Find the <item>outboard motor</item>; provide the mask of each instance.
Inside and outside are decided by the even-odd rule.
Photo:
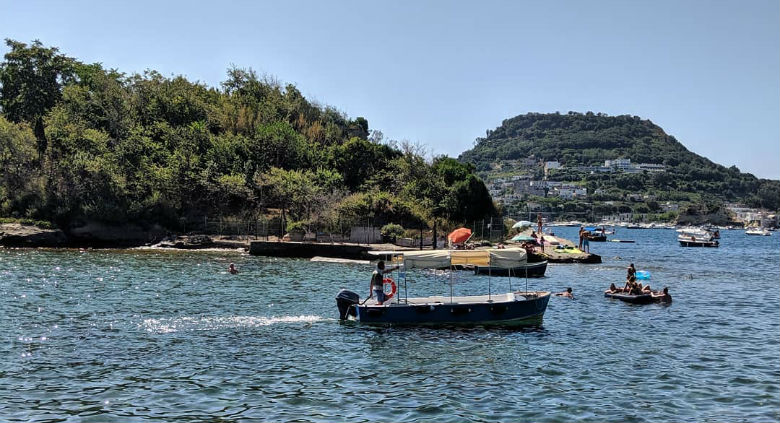
[[[359,303],[360,298],[358,294],[346,289],[342,289],[336,297],[336,300],[339,311],[339,316],[340,320],[346,320],[349,315],[356,317],[357,315],[357,311],[355,306]]]

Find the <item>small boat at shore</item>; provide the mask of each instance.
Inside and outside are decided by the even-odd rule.
[[[455,250],[388,252],[372,252],[378,256],[386,256],[388,262],[399,265],[399,285],[403,287],[404,295],[396,295],[395,282],[386,278],[394,287],[390,299],[380,303],[372,298],[360,302],[359,295],[343,288],[336,297],[340,320],[352,320],[368,325],[437,326],[487,326],[514,327],[537,326],[541,324],[551,293],[547,291],[516,291],[493,293],[490,278],[486,278],[488,285],[488,295],[455,296],[453,292],[452,272],[450,272],[450,294],[422,297],[408,297],[406,279],[412,269],[436,269],[459,266],[485,266],[508,269],[522,265],[526,259],[525,249],[497,249],[492,250]]]
[[[606,231],[604,227],[584,227],[585,232],[583,236],[590,241],[595,242],[603,242],[607,241],[607,236]]]

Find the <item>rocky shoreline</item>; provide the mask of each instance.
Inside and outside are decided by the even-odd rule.
[[[59,229],[46,229],[18,223],[0,224],[0,247],[25,248],[95,248],[118,249],[144,247],[160,249],[183,250],[200,250],[213,249],[242,250],[257,255],[264,255],[307,258],[318,256],[365,259],[367,251],[407,250],[408,248],[387,244],[355,245],[347,243],[308,243],[280,241],[274,237],[264,242],[251,237],[192,235],[172,235],[157,227],[145,230],[135,225],[110,226],[94,223],[82,226],[67,233]],[[530,254],[529,261],[547,260],[551,263],[601,263],[601,257],[595,254],[561,254],[549,249],[543,254]]]
[[[30,225],[26,225],[18,223],[5,223],[0,225],[0,246],[15,247],[66,247],[68,243],[68,238],[62,230],[58,229],[45,229]]]
[[[5,223],[0,225],[0,247],[27,248],[97,248],[114,249],[148,247],[192,250],[197,249],[243,249],[248,250],[250,240],[231,237],[211,237],[203,235],[171,235],[159,227],[144,229],[136,225],[109,226],[102,224],[92,223],[72,229],[67,233],[60,229],[47,229],[19,223]]]

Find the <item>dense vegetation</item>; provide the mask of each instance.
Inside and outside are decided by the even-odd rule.
[[[30,45],[6,39],[9,50],[0,66],[0,216],[48,220],[65,227],[79,221],[158,223],[175,230],[188,222],[203,222],[203,217],[234,216],[253,219],[273,210],[316,231],[371,218],[374,225],[395,223],[416,228],[429,225],[434,219],[445,224],[480,219],[496,212],[484,184],[474,175],[474,167],[443,156],[427,162],[413,145],[381,142],[381,133],[370,131],[366,118],[349,118],[332,107],[324,107],[306,100],[295,86],[260,77],[250,70],[229,68],[227,79],[217,89],[179,77],[165,77],[154,71],[129,75],[94,64],[82,63],[36,41]]]
[[[544,114],[532,113],[505,120],[502,125],[476,141],[473,149],[465,152],[459,158],[462,162],[473,164],[483,176],[494,172],[496,162],[522,159],[533,155],[538,160],[558,160],[566,167],[603,165],[604,160],[628,158],[634,163],[652,163],[666,165],[666,171],[661,173],[641,173],[637,174],[561,171],[551,173],[550,179],[577,183],[588,188],[590,194],[600,189],[600,194],[592,196],[591,200],[620,200],[630,193],[652,194],[657,200],[701,202],[738,201],[753,207],[762,207],[774,210],[780,208],[780,181],[760,179],[748,173],[743,173],[734,166],[727,168],[689,151],[679,142],[650,121],[634,116],[609,116],[602,114],[569,112],[568,114]]]

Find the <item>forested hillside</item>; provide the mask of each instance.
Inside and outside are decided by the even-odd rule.
[[[334,108],[309,102],[294,85],[284,85],[246,69],[230,68],[221,87],[212,87],[180,77],[166,77],[154,71],[129,75],[95,64],[82,63],[36,41],[30,45],[6,39],[9,50],[0,66],[0,216],[48,220],[65,227],[79,220],[158,223],[175,230],[188,221],[202,221],[204,217],[235,216],[253,218],[272,209],[313,230],[370,216],[377,223],[396,223],[421,227],[435,220],[454,222],[477,220],[495,212],[489,195],[471,166],[443,156],[428,163],[411,147],[371,140],[368,121],[361,117],[351,119]]]
[[[611,200],[620,199],[627,193],[649,193],[665,199],[740,201],[754,207],[763,207],[775,210],[780,208],[780,181],[759,179],[734,167],[727,168],[689,151],[678,141],[652,122],[635,116],[609,116],[601,114],[570,112],[566,114],[553,113],[549,114],[530,113],[505,120],[497,129],[487,132],[487,137],[477,139],[474,148],[463,153],[459,158],[460,162],[474,164],[483,177],[495,171],[501,161],[524,159],[530,157],[540,161],[559,161],[564,168],[549,175],[551,179],[576,182],[588,188],[589,193],[600,192],[596,199]],[[584,166],[603,166],[605,160],[622,159],[630,159],[632,163],[647,163],[664,165],[664,172],[618,173],[587,172],[572,170]],[[513,170],[504,168],[502,172],[511,174]]]

